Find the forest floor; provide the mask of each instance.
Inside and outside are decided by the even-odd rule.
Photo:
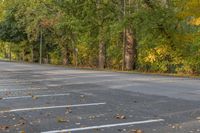
[[[52,66],[46,65],[28,64],[0,61],[0,133],[7,133],[54,133],[69,132],[92,133],[115,133],[119,132],[130,133],[196,133],[200,132],[200,82],[198,78],[190,78],[144,74],[101,71],[89,70],[82,70],[78,69]]]

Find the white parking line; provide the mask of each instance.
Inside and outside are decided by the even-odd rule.
[[[34,98],[47,97],[54,97],[63,96],[67,96],[71,95],[68,93],[64,93],[66,94],[56,94],[42,95],[32,95],[26,96],[12,97],[7,97],[0,99],[3,100],[9,100],[22,99],[31,98],[36,97]]]
[[[92,75],[90,76],[86,76],[82,75],[84,76],[80,75],[81,76],[73,75],[66,75],[70,77],[59,77],[55,78],[41,79],[32,79],[25,81],[22,82],[28,82],[26,81],[30,82],[31,80],[31,82],[42,81],[52,81],[67,80],[79,78],[99,78],[110,77],[114,77],[114,75],[94,75],[96,76]]]
[[[63,84],[61,84],[61,86],[68,85],[73,85],[88,84],[100,83],[107,82],[116,82],[121,81],[125,81],[128,79],[114,79],[112,80],[103,80],[97,81],[83,82],[79,82],[69,83],[68,81]],[[23,89],[0,89],[0,92],[15,91],[23,91],[38,90],[46,90],[50,88],[25,88]],[[48,85],[46,86],[52,86],[50,85],[52,84]]]
[[[107,80],[109,79],[103,80],[92,81],[86,82],[76,82],[72,83],[71,81],[69,84],[69,81],[64,82],[64,84],[56,85],[58,84],[48,84],[47,87],[51,87],[55,86],[53,87],[60,86],[69,85],[73,85],[88,84],[92,84],[96,83],[97,85],[98,83],[102,84],[100,83],[113,82],[126,81],[131,82],[129,81],[134,81],[138,80],[139,81],[138,79],[133,79],[135,80],[128,78],[124,78],[126,79],[113,79]],[[25,88],[23,89],[0,89],[0,92],[15,91],[23,91],[38,90],[46,90],[50,88]],[[133,85],[135,84],[134,82]]]
[[[14,109],[8,110],[0,111],[0,113],[4,113],[19,112],[27,111],[40,110],[51,109],[64,108],[73,107],[77,107],[92,106],[104,105],[107,103],[90,103],[88,104],[82,104],[68,105],[55,106],[41,107],[28,108]]]
[[[94,129],[107,128],[122,126],[134,125],[143,124],[151,123],[162,122],[165,120],[163,119],[155,119],[153,120],[138,121],[134,122],[123,123],[113,124],[103,125],[97,126],[85,127],[79,128],[65,129],[61,130],[45,131],[40,133],[55,133],[70,132],[79,131],[90,130]]]
[[[110,77],[114,77],[114,75],[97,75],[93,76],[95,75],[88,76],[84,76],[68,75],[71,77],[59,77],[55,78],[39,79],[34,79],[22,80],[6,79],[7,80],[3,79],[0,79],[0,86],[5,86],[9,85],[13,84],[11,85],[17,85],[15,84],[20,85],[32,84],[30,83],[32,82],[37,82],[41,81],[39,82],[46,81],[53,81],[68,80],[72,79],[85,78],[99,78]]]
[[[24,88],[22,89],[0,89],[0,92],[7,92],[20,91],[26,91],[39,90],[47,90],[49,88]]]

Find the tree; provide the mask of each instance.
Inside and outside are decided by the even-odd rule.
[[[199,32],[199,3],[194,0],[189,1],[185,0],[179,0],[175,1],[171,0],[117,0],[113,1],[109,0],[65,0],[67,1],[55,0],[35,1],[29,0],[8,0],[4,1],[0,1],[0,39],[1,45],[0,52],[6,57],[11,56],[15,59],[36,62],[40,60],[46,63],[70,65],[79,65],[85,67],[94,67],[114,69],[132,70],[135,69],[145,71],[184,73],[191,73],[196,74],[200,73],[200,67],[199,51],[200,47]]]

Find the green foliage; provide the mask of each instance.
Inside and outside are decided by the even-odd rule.
[[[4,1],[0,1],[0,56],[8,58],[11,51],[13,59],[38,62],[39,58],[39,42],[42,32],[43,42],[43,59],[46,63],[59,64],[76,65],[76,54],[78,57],[77,61],[79,66],[88,67],[98,67],[99,44],[102,40],[105,44],[106,50],[105,54],[106,58],[106,66],[110,69],[121,69],[123,60],[123,31],[127,28],[132,30],[137,42],[137,69],[144,71],[200,74],[200,28],[199,3],[195,0],[176,0],[178,1],[169,0],[165,1],[161,0],[150,1],[144,0],[117,0],[113,1],[109,0],[25,0],[8,0]]]
[[[0,36],[1,40],[9,42],[16,42],[16,43],[26,39],[26,33],[24,31],[24,27],[18,24],[16,19],[14,15],[14,13],[17,9],[17,7],[12,7],[6,10],[6,15],[4,20],[0,22]]]

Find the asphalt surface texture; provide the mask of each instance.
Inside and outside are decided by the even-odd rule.
[[[187,78],[164,76],[154,75],[134,74],[88,70],[83,70],[45,65],[14,63],[0,61],[0,133],[70,133],[74,132],[79,133],[200,133],[200,80]]]

